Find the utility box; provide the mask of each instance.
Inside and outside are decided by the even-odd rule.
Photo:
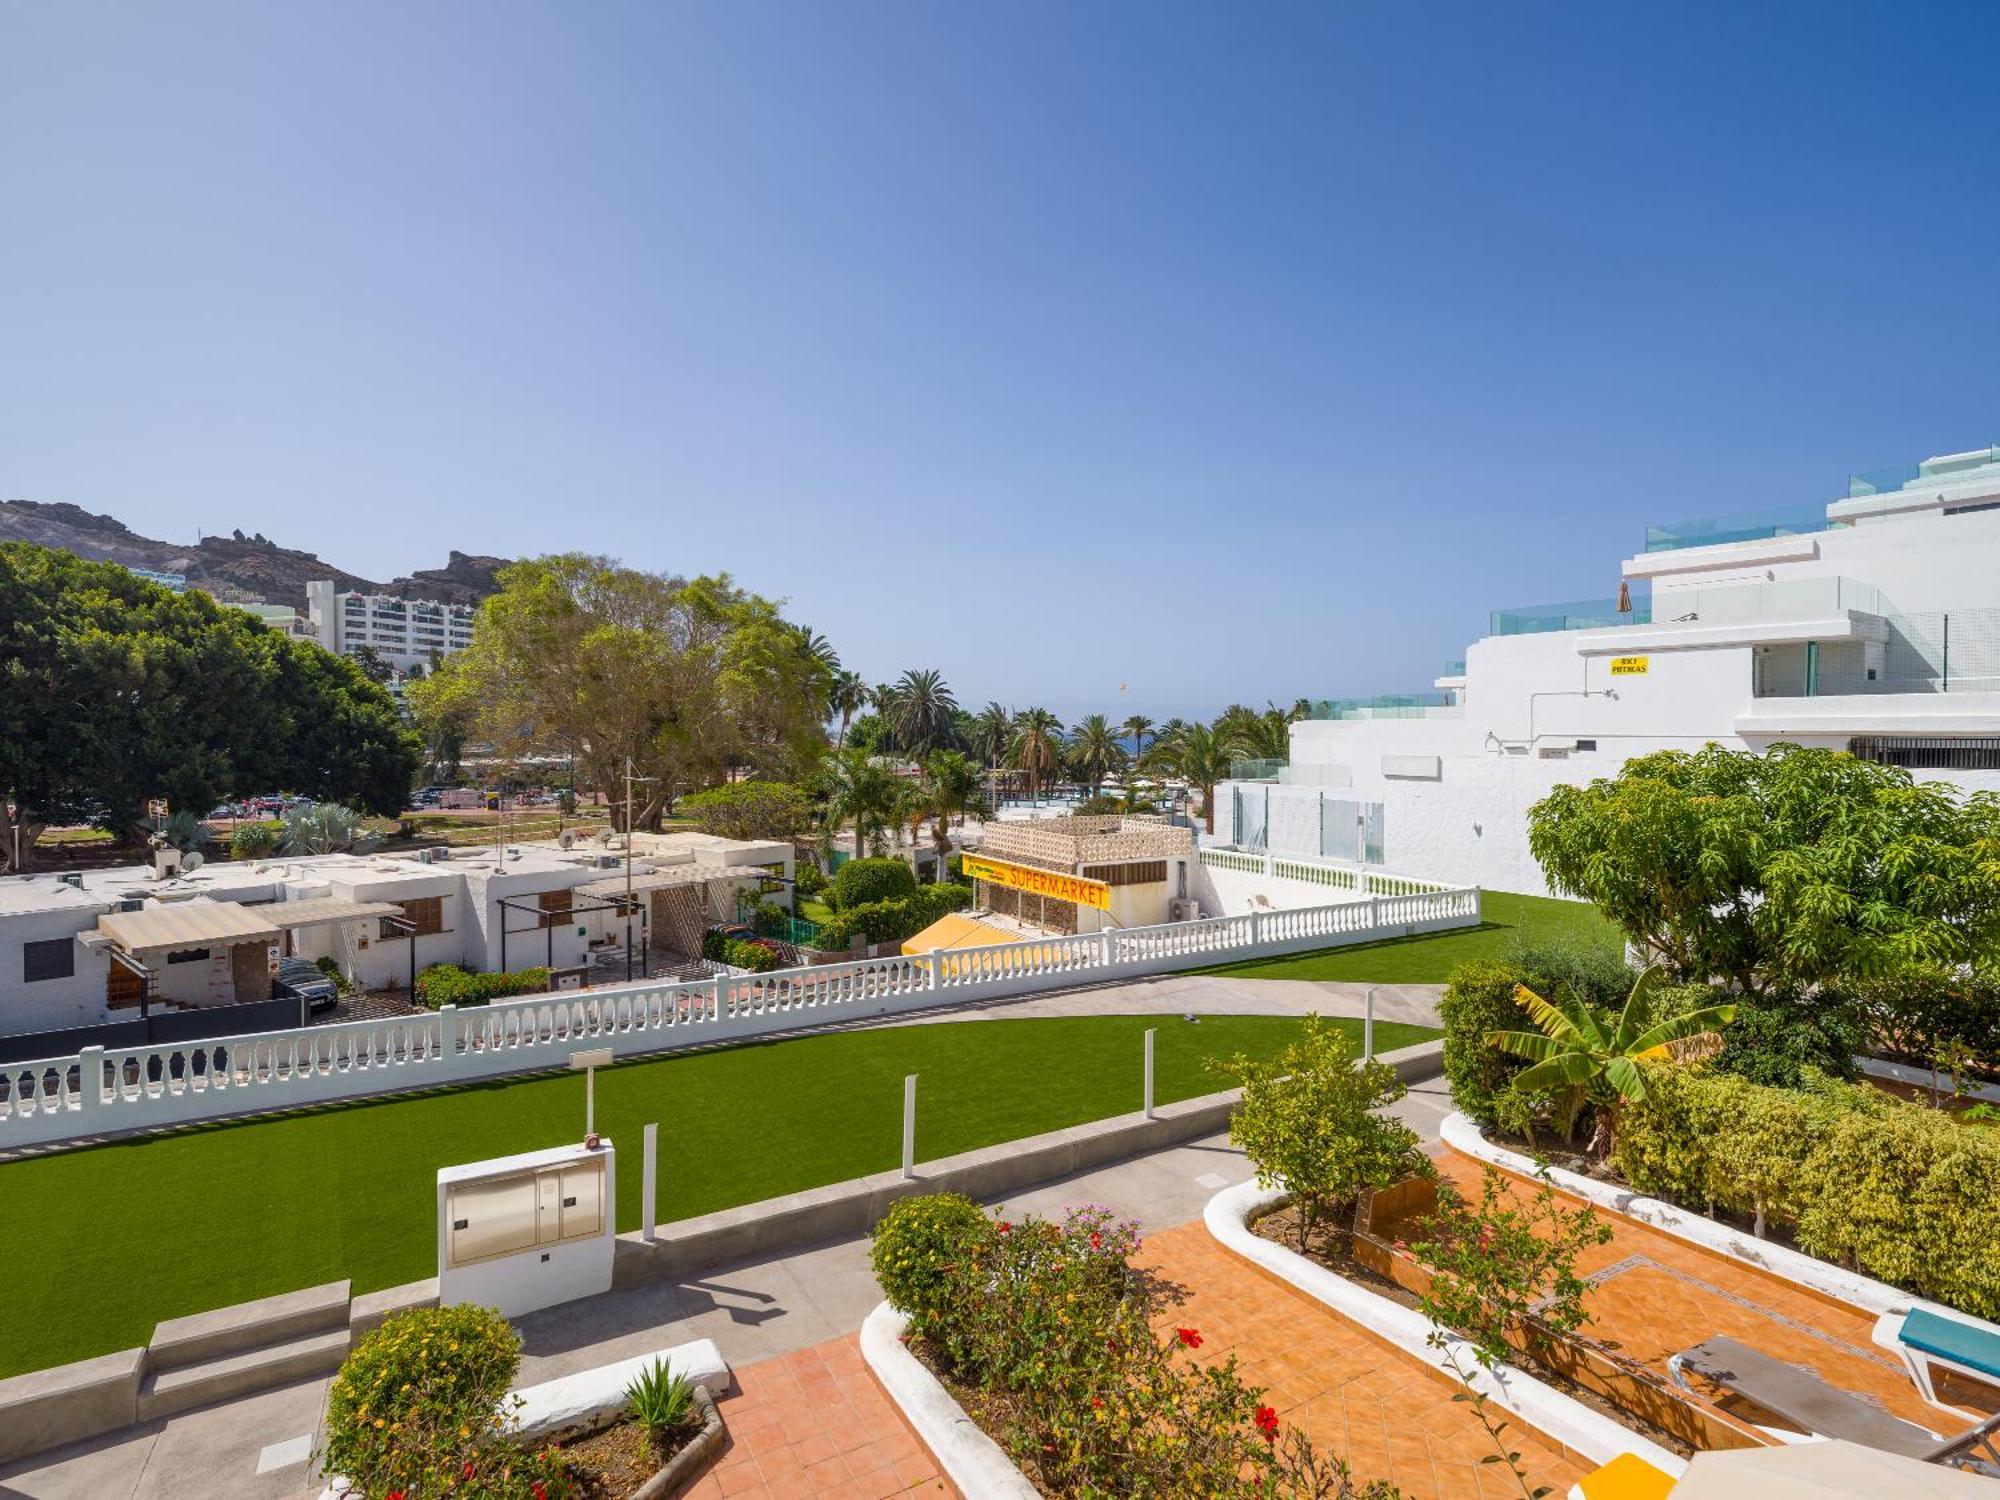
[[[578,1144],[441,1169],[437,1174],[439,1294],[442,1305],[479,1303],[513,1316],[611,1290],[615,1252],[615,1151],[607,1139],[594,1149]]]

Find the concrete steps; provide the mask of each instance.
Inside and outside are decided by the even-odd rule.
[[[137,1407],[138,1420],[145,1421],[172,1415],[199,1406],[333,1372],[348,1355],[351,1340],[348,1328],[333,1329],[212,1357],[191,1364],[150,1372],[140,1385]]]
[[[190,1408],[337,1370],[351,1346],[351,1285],[346,1280],[161,1323],[149,1343],[137,1399],[139,1421],[167,1416]]]

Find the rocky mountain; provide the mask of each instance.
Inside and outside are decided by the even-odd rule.
[[[493,574],[509,560],[451,551],[446,565],[379,583],[332,566],[310,552],[283,547],[260,535],[205,536],[193,546],[140,536],[112,516],[88,512],[72,504],[13,499],[0,501],[0,541],[17,540],[66,549],[84,558],[185,575],[190,583],[227,600],[258,600],[305,609],[307,581],[332,577],[342,588],[473,605],[497,590]]]

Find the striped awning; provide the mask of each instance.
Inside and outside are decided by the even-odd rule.
[[[97,927],[117,946],[129,953],[258,942],[271,943],[279,938],[280,932],[267,915],[269,908],[252,908],[233,902],[190,900],[132,911],[100,915]]]
[[[602,900],[621,898],[629,891],[636,894],[668,888],[727,880],[733,881],[762,876],[765,872],[754,867],[705,867],[684,866],[652,871],[635,871],[628,888],[625,877],[620,875],[575,887],[578,894]]]

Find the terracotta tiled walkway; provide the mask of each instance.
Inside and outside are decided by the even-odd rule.
[[[1894,1414],[1939,1432],[1955,1426],[1952,1418],[1923,1401],[1897,1359],[1871,1342],[1873,1316],[1816,1296],[1763,1271],[1704,1252],[1649,1227],[1607,1214],[1615,1233],[1611,1243],[1581,1256],[1578,1268],[1598,1285],[1586,1304],[1593,1317],[1585,1334],[1623,1357],[1648,1366],[1665,1380],[1669,1357],[1707,1338],[1723,1334],[1788,1363],[1810,1368],[1830,1384],[1876,1402]],[[1476,1197],[1480,1178],[1479,1165],[1449,1149],[1439,1155],[1439,1170]]]
[[[718,1497],[825,1497],[829,1500],[872,1500],[905,1495],[940,1500],[957,1494],[866,1368],[856,1337],[851,1335],[743,1367],[734,1373],[740,1392],[720,1403],[730,1441],[716,1465],[684,1493],[693,1500],[714,1500]]]
[[[1521,1493],[1503,1467],[1481,1463],[1494,1447],[1466,1404],[1451,1401],[1451,1390],[1410,1358],[1373,1339],[1353,1323],[1232,1256],[1197,1221],[1147,1239],[1141,1258],[1191,1293],[1168,1321],[1200,1330],[1203,1359],[1236,1355],[1244,1379],[1264,1387],[1282,1422],[1302,1424],[1315,1443],[1346,1458],[1358,1479],[1389,1479],[1412,1500],[1498,1500]],[[1548,1485],[1562,1495],[1583,1469],[1513,1423],[1505,1436],[1521,1452],[1533,1485]]]

